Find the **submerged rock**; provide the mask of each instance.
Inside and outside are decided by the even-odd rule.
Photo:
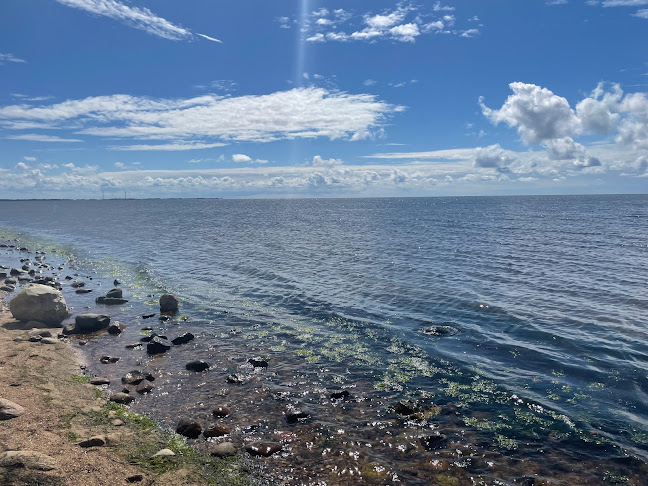
[[[39,321],[51,326],[57,326],[70,315],[64,298],[61,292],[48,286],[44,285],[35,284],[23,290],[12,299],[9,304],[10,310],[15,319],[22,321]]]
[[[436,433],[428,436],[419,437],[419,441],[424,448],[428,450],[438,449],[444,447],[445,441],[445,436],[440,433]]]
[[[75,333],[82,334],[92,333],[107,328],[110,323],[110,317],[102,314],[83,314],[75,316]]]
[[[144,379],[137,385],[136,390],[137,393],[144,394],[151,392],[155,387],[155,386],[151,381]]]
[[[269,364],[268,361],[263,359],[259,357],[254,357],[256,358],[252,358],[248,359],[248,363],[249,363],[255,368],[267,368]]]
[[[128,301],[127,299],[117,298],[105,297],[101,296],[96,299],[96,303],[98,304],[105,305],[119,305],[127,303]]]
[[[457,329],[451,326],[431,326],[433,327],[426,328],[423,332],[428,335],[436,337],[441,337],[450,336],[454,335],[458,333]]]
[[[197,421],[184,418],[181,418],[176,428],[176,433],[192,439],[198,438],[202,432],[202,427]]]
[[[116,335],[120,334],[125,330],[125,326],[119,322],[115,322],[108,327],[107,332],[112,335]]]
[[[160,337],[156,336],[147,344],[147,354],[160,354],[164,353],[170,349],[171,345],[169,341]]]
[[[282,445],[278,443],[272,442],[254,442],[249,444],[245,447],[248,452],[253,455],[258,456],[268,457],[282,450]]]
[[[346,390],[335,390],[330,393],[329,397],[334,400],[341,400],[346,399],[350,397],[350,393]]]
[[[188,332],[187,332],[175,338],[171,341],[174,345],[178,345],[185,344],[193,340],[195,337],[192,333]]]
[[[306,419],[310,418],[311,414],[309,412],[301,410],[296,410],[286,413],[286,420],[288,424],[295,424],[301,421],[305,421]]]
[[[125,374],[121,379],[122,384],[136,385],[143,381],[143,380],[154,381],[155,377],[150,373],[137,370],[133,370]]]

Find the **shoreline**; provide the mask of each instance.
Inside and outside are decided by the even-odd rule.
[[[0,421],[0,486],[33,485],[68,486],[105,485],[132,483],[145,485],[254,484],[246,476],[249,465],[240,457],[221,459],[198,453],[179,436],[162,430],[156,422],[108,400],[105,388],[89,384],[90,375],[84,374],[85,356],[72,345],[55,338],[61,328],[27,329],[13,318],[8,308],[9,295],[0,290],[0,397],[20,406],[21,412],[17,417]],[[31,342],[28,338],[41,333],[52,335],[52,342]],[[171,450],[173,455],[155,458],[154,454],[163,449]],[[87,440],[95,440],[96,445],[88,447]]]

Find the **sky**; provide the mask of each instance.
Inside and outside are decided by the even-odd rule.
[[[1,0],[0,5],[0,198],[203,197],[244,198],[317,197],[396,197],[474,195],[647,193],[648,173],[648,0],[483,0],[396,2],[392,0],[239,0],[233,3],[205,0]]]

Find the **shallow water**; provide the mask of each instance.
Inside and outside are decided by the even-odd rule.
[[[282,440],[284,453],[264,460],[288,484],[347,484],[352,478],[374,484],[429,484],[432,479],[442,484],[532,484],[551,479],[565,484],[642,483],[648,457],[648,324],[648,197],[639,196],[536,197],[254,201],[197,200],[0,202],[0,225],[5,239],[18,237],[32,249],[48,249],[47,261],[64,263],[62,274],[80,273],[94,293],[81,296],[64,290],[75,311],[97,310],[93,298],[109,289],[115,276],[122,282],[130,304],[103,310],[128,326],[120,337],[102,336],[86,345],[94,373],[116,377],[142,366],[158,373],[156,391],[134,403],[172,428],[180,415],[195,416],[210,424],[213,405],[229,404],[233,415],[219,420],[232,428],[231,438],[240,445],[255,439]],[[148,357],[144,350],[126,350],[123,345],[140,340],[142,327],[150,326],[172,338],[189,329],[198,339],[159,357]],[[164,290],[181,297],[181,312],[168,324],[140,316],[157,312],[156,299]],[[420,400],[420,415],[408,419],[390,408],[403,399]],[[285,414],[291,407],[308,410],[312,416],[302,423],[287,424]],[[189,359],[204,359],[213,366],[207,373],[197,374],[183,370]],[[254,369],[246,360],[257,355],[269,360],[268,369]],[[122,357],[118,364],[100,365],[97,360],[103,353]],[[331,390],[342,388],[351,392],[348,400],[331,400]],[[439,338],[424,331],[442,325],[453,332]],[[420,439],[438,433],[445,438],[428,445]],[[241,374],[243,384],[226,383],[230,373]],[[7,261],[18,257],[17,251],[0,252]]]

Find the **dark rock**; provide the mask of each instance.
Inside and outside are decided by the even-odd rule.
[[[346,399],[350,397],[350,393],[346,390],[335,390],[337,391],[332,391],[329,395],[331,399],[335,400],[339,400]]]
[[[252,442],[254,443],[247,444],[245,448],[252,455],[266,457],[268,457],[282,450],[282,445],[278,443],[272,442]]]
[[[103,364],[115,363],[119,361],[120,359],[119,357],[103,356],[100,358],[100,362]]]
[[[409,401],[400,401],[392,407],[393,411],[399,415],[408,416],[414,415],[418,411],[420,407],[416,404]]]
[[[234,373],[227,376],[226,379],[227,382],[233,384],[241,384],[244,382],[244,378],[239,375]]]
[[[192,439],[195,439],[199,437],[202,431],[202,429],[199,423],[193,420],[182,418],[179,422],[176,428],[176,433]]]
[[[85,287],[85,282],[77,280],[72,283],[71,282],[71,287],[74,288],[80,288]]]
[[[41,339],[41,344],[53,345],[58,343],[58,341],[56,339],[48,337],[46,337]]]
[[[74,292],[77,294],[84,294],[91,293],[92,291],[92,289],[88,289],[82,288],[80,289],[78,289]]]
[[[423,447],[427,450],[431,450],[440,448],[444,447],[445,439],[445,435],[438,433],[436,433],[431,435],[420,437],[419,441]]]
[[[27,272],[23,271],[25,270],[13,268],[10,271],[10,275],[13,276],[21,275]]]
[[[96,436],[79,443],[78,445],[83,448],[96,447],[102,447],[106,445],[106,438],[103,436]]]
[[[120,283],[116,278],[113,283],[115,287],[116,286],[121,284]]]
[[[188,332],[187,332],[173,339],[172,342],[174,345],[178,345],[185,344],[189,342],[195,338],[195,337],[192,333]]]
[[[151,318],[155,316],[155,314],[150,314],[146,315],[144,315],[143,314],[142,319],[147,319]]]
[[[126,482],[130,483],[134,483],[143,481],[144,477],[142,474],[136,474],[126,478]]]
[[[107,332],[112,335],[116,335],[121,334],[121,332],[125,329],[124,325],[118,322],[115,322],[108,327]]]
[[[311,414],[305,411],[298,410],[292,411],[286,414],[286,420],[288,424],[294,424],[307,419],[310,418]]]
[[[456,328],[449,326],[431,326],[433,327],[426,328],[423,332],[428,335],[436,337],[443,337],[452,335],[457,334],[458,330]]]
[[[16,418],[24,414],[25,410],[23,407],[17,404],[6,399],[0,398],[0,420],[7,420]]]
[[[110,396],[109,400],[116,403],[123,404],[129,404],[135,400],[135,397],[123,392],[119,392],[114,394]]]
[[[133,349],[140,348],[142,345],[142,343],[131,343],[126,345],[125,348],[129,349]]]
[[[163,322],[166,322],[170,320],[170,316],[164,315],[163,315],[158,318],[158,319]]]
[[[230,415],[231,411],[229,407],[225,406],[217,406],[212,410],[212,414],[217,417],[224,417]]]
[[[204,430],[203,434],[205,438],[219,437],[230,434],[231,431],[229,426],[218,424],[214,424]]]
[[[13,278],[6,278],[4,281],[5,284],[7,285],[11,285],[15,286],[17,284],[17,280]]]
[[[110,323],[110,317],[100,314],[82,314],[76,316],[75,319],[76,326],[75,327],[76,333],[82,334],[95,332],[107,328]]]
[[[186,364],[186,369],[191,371],[200,372],[204,371],[208,369],[210,365],[204,361],[200,360],[196,360],[190,362]]]
[[[155,377],[151,374],[147,372],[143,372],[138,370],[133,370],[125,374],[121,379],[122,384],[136,385],[143,381],[143,380],[154,381]]]
[[[260,358],[256,357],[257,358],[252,358],[248,359],[248,363],[252,364],[253,367],[258,368],[267,368],[268,366],[268,361],[264,360]]]
[[[147,345],[147,354],[160,354],[164,353],[170,349],[171,345],[169,341],[160,337],[154,337]]]
[[[99,386],[100,385],[106,385],[110,384],[110,380],[106,378],[100,377],[95,377],[90,380],[90,384]]]
[[[106,293],[105,297],[108,298],[119,298],[119,299],[123,298],[123,293],[122,289],[117,288],[113,288]]]
[[[0,290],[7,292],[11,292],[15,291],[15,287],[7,285],[5,285],[0,287]]]
[[[28,341],[31,342],[40,342],[42,340],[42,336],[38,335],[33,336],[29,337]]]
[[[122,388],[121,392],[126,394],[130,394],[130,392],[131,390],[125,387],[123,388]]]
[[[155,385],[151,382],[145,379],[146,380],[143,380],[137,385],[136,390],[137,393],[143,394],[151,392],[155,387]]]
[[[160,312],[174,312],[178,310],[179,303],[178,299],[174,296],[170,294],[165,294],[160,297]]]
[[[152,331],[154,327],[148,326],[146,327],[141,328],[142,331]]]
[[[235,445],[231,442],[224,442],[222,443],[216,444],[209,448],[209,453],[212,455],[218,457],[227,457],[236,455],[237,451]]]
[[[128,301],[127,299],[117,298],[102,297],[104,296],[96,298],[96,302],[97,304],[106,305],[119,305],[127,303]]]

